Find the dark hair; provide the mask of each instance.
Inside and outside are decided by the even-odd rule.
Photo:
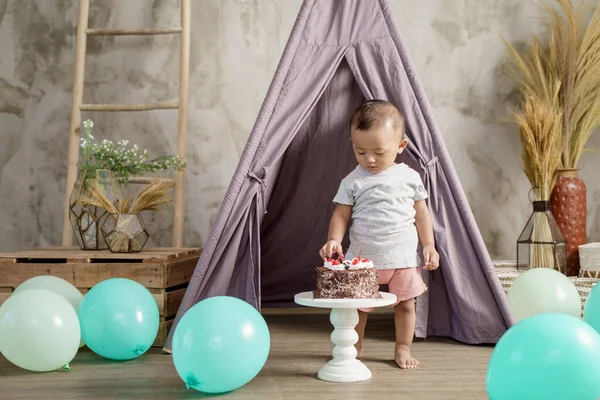
[[[374,99],[372,100],[366,101],[356,108],[350,122],[351,128],[363,131],[378,127],[387,120],[391,118],[393,123],[393,127],[395,131],[399,131],[402,136],[404,135],[404,118],[398,109],[391,103],[387,101]]]

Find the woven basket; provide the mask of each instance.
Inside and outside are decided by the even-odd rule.
[[[580,267],[580,277],[600,278],[600,243],[589,243],[582,245],[578,246],[579,250]]]

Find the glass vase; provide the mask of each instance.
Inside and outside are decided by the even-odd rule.
[[[527,270],[533,268],[549,268],[554,269],[564,274],[567,274],[566,253],[566,242],[550,209],[549,201],[533,201],[533,212],[530,217],[517,242],[517,268],[520,270]]]
[[[105,220],[109,215],[108,211],[104,208],[84,202],[83,200],[92,196],[90,189],[94,184],[105,195],[103,196],[118,208],[118,203],[119,199],[123,198],[123,190],[115,174],[109,170],[98,170],[92,171],[84,170],[80,170],[72,192],[69,199],[69,218],[77,241],[81,249],[86,250],[100,250],[108,248],[101,233],[101,227]]]
[[[104,220],[102,227],[102,233],[106,243],[111,252],[118,253],[132,253],[141,251],[150,237],[139,215],[135,214],[123,213],[124,214],[111,215]]]

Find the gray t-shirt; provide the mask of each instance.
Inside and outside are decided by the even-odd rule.
[[[426,199],[428,195],[423,185],[420,175],[404,163],[394,165],[379,173],[374,174],[366,170],[359,165],[341,181],[338,191],[333,200],[333,203],[352,206],[352,224],[350,230],[350,246],[346,258],[358,255],[371,259],[377,269],[388,269],[416,267],[420,265],[420,258],[417,251],[418,237],[415,225],[415,217],[414,202]]]

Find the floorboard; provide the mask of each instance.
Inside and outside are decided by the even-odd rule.
[[[373,378],[368,381],[350,384],[338,384],[321,381],[316,376],[318,370],[330,357],[332,346],[328,339],[331,329],[327,314],[297,313],[282,315],[270,311],[265,316],[270,329],[272,340],[270,356],[261,373],[247,385],[233,392],[215,397],[226,399],[308,399],[312,400],[339,399],[362,399],[461,400],[487,399],[485,392],[485,374],[492,346],[468,346],[446,339],[434,338],[416,342],[413,353],[423,363],[420,369],[408,371],[399,370],[393,362],[394,336],[392,315],[383,313],[372,315],[368,321],[363,362],[372,370]],[[77,355],[68,372],[34,373],[19,369],[0,356],[0,399],[118,399],[122,400],[141,399],[193,399],[210,397],[194,390],[187,390],[172,365],[171,356],[154,349],[140,358],[126,362],[116,362],[105,360],[84,347]]]

